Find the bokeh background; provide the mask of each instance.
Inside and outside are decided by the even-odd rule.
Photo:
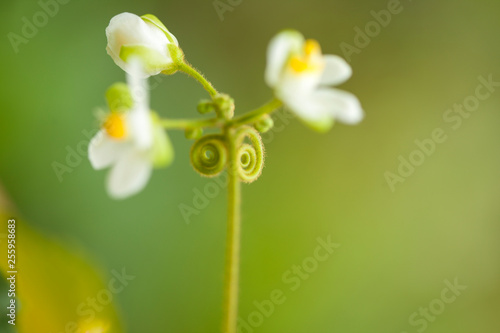
[[[258,182],[244,186],[240,316],[246,320],[255,309],[254,301],[268,300],[273,289],[282,289],[287,298],[254,332],[320,333],[339,332],[414,332],[495,333],[500,331],[500,230],[499,125],[500,91],[496,91],[455,130],[443,118],[445,111],[474,93],[481,75],[500,81],[500,3],[484,0],[401,1],[402,10],[358,53],[351,55],[354,77],[342,87],[358,95],[367,114],[362,124],[352,127],[337,124],[328,134],[316,134],[295,119],[275,118],[280,130],[266,136],[267,164]],[[2,73],[0,77],[0,180],[13,203],[31,228],[86,252],[105,280],[123,267],[137,278],[115,298],[127,332],[217,333],[220,327],[225,243],[225,188],[186,223],[179,209],[180,204],[193,205],[194,193],[214,181],[198,177],[189,164],[190,143],[181,132],[170,132],[177,154],[173,166],[155,173],[145,191],[125,201],[112,201],[104,191],[105,172],[94,172],[84,154],[59,181],[52,163],[66,164],[67,149],[76,149],[98,125],[93,109],[105,105],[104,92],[112,83],[124,80],[124,75],[107,54],[104,30],[112,16],[124,11],[156,14],[180,41],[189,61],[205,73],[218,89],[236,98],[237,114],[258,106],[273,95],[263,81],[266,47],[271,37],[283,28],[294,28],[321,42],[324,53],[342,54],[341,42],[354,45],[355,27],[364,28],[373,18],[369,12],[387,9],[387,1],[310,0],[304,1],[235,0],[221,21],[212,1],[68,1],[16,54],[6,34],[13,32],[21,36],[24,16],[30,20],[42,7],[35,1],[1,1],[0,14]],[[165,117],[196,117],[195,105],[206,95],[198,84],[182,74],[152,80],[152,107]],[[416,170],[392,191],[385,178],[386,172],[397,173],[400,155],[406,158],[418,148],[413,141],[429,138],[435,128],[442,128],[448,137]],[[328,238],[342,245],[293,292],[282,278],[284,273],[313,254],[318,237]],[[411,325],[408,317],[441,297],[445,282],[456,279],[468,288],[427,325]],[[33,283],[44,289],[43,282],[32,276]]]

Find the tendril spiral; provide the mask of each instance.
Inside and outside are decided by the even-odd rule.
[[[264,164],[264,147],[259,133],[252,127],[245,126],[238,129],[235,138],[235,146],[237,147],[236,156],[237,168],[240,178],[243,182],[250,183],[258,179],[262,172]],[[245,139],[249,139],[250,143],[244,143]]]
[[[224,137],[219,134],[211,134],[203,137],[196,141],[192,147],[190,152],[191,162],[195,170],[203,176],[210,177],[214,177],[220,174],[226,166],[228,158],[228,153]]]

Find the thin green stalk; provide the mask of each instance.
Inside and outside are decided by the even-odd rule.
[[[184,62],[183,63],[179,65],[179,70],[189,75],[201,83],[204,88],[212,97],[218,94],[217,90],[213,87],[213,86],[203,75],[190,65]]]
[[[234,141],[234,135],[231,129],[226,129],[226,136],[229,147],[228,182],[228,217],[227,234],[226,257],[226,270],[225,283],[223,333],[236,333],[237,327],[238,305],[239,275],[240,242],[241,224],[240,208],[241,204],[241,186],[238,173],[237,148]]]
[[[194,128],[213,127],[217,127],[222,125],[221,120],[216,118],[210,118],[208,119],[161,119],[161,125],[166,129],[190,129]]]
[[[237,126],[252,123],[258,121],[263,115],[268,114],[274,111],[279,108],[283,105],[281,101],[275,98],[260,107],[241,116],[235,118],[228,122],[232,126]]]

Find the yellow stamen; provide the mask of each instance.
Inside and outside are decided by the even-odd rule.
[[[111,112],[105,121],[103,126],[108,135],[115,139],[121,140],[125,138],[127,134],[126,126],[124,116],[117,112]]]
[[[290,60],[289,65],[295,72],[300,73],[307,71],[315,71],[321,68],[321,49],[319,43],[315,40],[309,39],[305,41],[303,48],[303,54],[299,56],[293,56]]]
[[[321,49],[320,45],[317,41],[312,39],[307,39],[304,46],[304,51],[306,55],[306,56],[310,56],[317,55],[321,54]]]
[[[307,62],[307,61],[300,57],[292,57],[290,61],[290,65],[295,72],[303,72],[307,70],[309,65]]]

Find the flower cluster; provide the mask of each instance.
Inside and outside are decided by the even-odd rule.
[[[281,106],[285,106],[307,125],[318,131],[328,130],[336,120],[349,124],[355,124],[362,120],[363,112],[358,100],[353,94],[330,87],[344,83],[352,74],[351,68],[342,58],[332,55],[323,55],[318,42],[314,40],[306,40],[298,31],[283,31],[272,39],[268,48],[265,81],[274,90],[274,99],[266,105],[234,119],[234,102],[230,96],[220,93],[196,70],[188,64],[175,36],[153,15],[138,16],[130,13],[122,13],[112,18],[106,30],[108,53],[117,65],[127,73],[127,83],[116,83],[109,88],[106,94],[109,111],[101,120],[101,129],[89,144],[89,159],[95,169],[111,168],[107,180],[107,191],[112,198],[125,198],[138,192],[145,187],[154,168],[169,166],[173,159],[173,149],[165,129],[184,129],[188,138],[199,139],[206,127],[215,127],[222,130],[222,134],[199,140],[192,150],[203,155],[192,157],[196,171],[204,170],[199,161],[207,161],[215,165],[213,151],[224,164],[231,163],[221,158],[231,145],[230,140],[240,141],[243,152],[235,154],[241,164],[262,167],[262,157],[259,163],[251,162],[258,154],[252,152],[264,151],[257,130],[263,132],[273,126],[269,114]],[[211,99],[200,102],[197,109],[201,113],[215,112],[215,117],[195,120],[180,120],[162,119],[149,108],[148,77],[160,74],[171,75],[178,71],[184,72],[200,82],[210,95]],[[235,137],[251,137],[254,150],[248,150],[249,144]],[[214,137],[220,144],[220,149],[213,150]],[[252,177],[241,175],[243,181],[254,181]],[[211,146],[204,147],[207,142],[211,142]],[[255,170],[257,176],[262,170]],[[207,177],[217,173],[209,172]]]

